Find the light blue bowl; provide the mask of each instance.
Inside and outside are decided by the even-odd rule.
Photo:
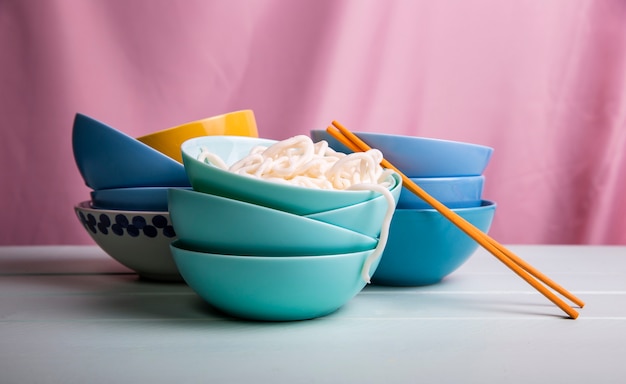
[[[388,208],[388,203],[386,198],[382,195],[364,202],[332,210],[306,215],[305,217],[321,221],[358,232],[375,238],[379,237]],[[394,172],[393,177],[397,179],[397,184],[390,191],[397,205],[402,189],[402,183],[399,175]]]
[[[104,209],[138,211],[168,211],[168,191],[170,187],[137,187],[135,188],[120,188],[97,190],[91,191],[91,206],[95,208]],[[191,189],[191,187],[180,187],[186,189]]]
[[[373,251],[305,257],[279,257],[239,256],[204,253],[186,250],[179,240],[171,244],[172,254],[180,272],[186,282],[197,294],[214,307],[232,316],[253,320],[276,321],[286,321],[310,319],[327,315],[339,309],[360,292],[365,285],[360,273],[366,259]],[[372,272],[376,269],[378,262],[372,264]]]
[[[486,146],[463,142],[413,136],[408,136],[378,133],[362,132],[353,132],[371,147],[378,149],[383,153],[384,158],[396,167],[408,177],[441,177],[482,175],[491,157],[493,149]],[[352,153],[349,149],[337,141],[324,130],[311,130],[310,135],[314,142],[326,140],[331,148],[344,153]]]
[[[244,255],[283,256],[323,255],[329,253],[345,253],[369,250],[377,246],[378,240],[360,233],[320,221],[278,210],[223,197],[194,191],[179,189],[170,189],[168,195],[170,216],[181,243],[188,249],[207,252]]]
[[[449,208],[463,208],[476,207],[481,206],[484,182],[484,176],[461,176],[463,177],[419,178],[409,178],[430,195],[445,205]],[[399,209],[431,209],[430,205],[403,186],[401,191],[397,207]]]
[[[378,192],[355,190],[327,190],[275,183],[257,178],[236,174],[207,163],[197,160],[203,147],[217,155],[229,166],[248,155],[252,148],[259,145],[269,146],[277,142],[267,139],[237,136],[206,136],[191,139],[184,142],[181,147],[184,166],[194,190],[206,193],[232,198],[300,215],[306,215],[344,207],[362,202],[380,196]]]
[[[372,284],[395,286],[423,286],[437,283],[453,272],[469,259],[479,245],[451,222],[434,209],[421,210],[397,209],[392,220],[388,240],[379,265],[372,277]],[[484,200],[480,207],[455,209],[452,210],[482,231],[487,232],[491,226],[495,214],[496,203]]]
[[[76,114],[73,126],[72,137],[73,152],[76,164],[87,186],[95,190],[119,188],[144,187],[173,187],[190,186],[183,165],[175,160],[127,135],[101,122],[82,114]]]

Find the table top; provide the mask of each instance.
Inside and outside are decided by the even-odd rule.
[[[586,302],[577,320],[567,319],[562,311],[483,249],[479,249],[467,263],[439,284],[425,287],[397,288],[370,285],[334,314],[312,320],[283,323],[243,321],[223,316],[207,305],[185,284],[145,282],[94,246],[58,246],[0,247],[0,383],[121,383],[270,382],[303,383],[317,382],[358,383],[525,383],[529,382],[622,383],[626,374],[626,246],[561,246],[517,245],[508,248]]]

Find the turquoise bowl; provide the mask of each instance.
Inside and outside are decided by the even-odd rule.
[[[140,211],[168,211],[168,191],[170,187],[138,187],[134,188],[120,188],[97,190],[90,191],[91,199],[91,206],[95,208],[106,209]],[[181,187],[185,189],[191,189],[191,187]]]
[[[380,150],[386,159],[408,177],[435,177],[476,176],[484,173],[493,152],[493,148],[487,146],[464,142],[414,136],[364,132],[353,132],[371,147]],[[340,143],[324,130],[311,130],[310,135],[314,142],[326,140],[330,147],[340,152],[351,153],[349,149]]]
[[[437,283],[457,269],[469,259],[479,245],[440,213],[433,209],[414,210],[410,209],[397,209],[391,223],[388,240],[379,265],[372,277],[372,284],[392,286],[423,286]],[[452,210],[485,233],[490,229],[496,210],[496,203],[484,200],[480,207],[454,209]]]
[[[146,187],[178,187],[191,186],[182,164],[147,145],[101,122],[82,114],[76,114],[73,126],[72,137],[72,145],[74,158],[79,171],[87,186],[95,190],[119,188]]]
[[[179,240],[170,245],[174,259],[183,278],[190,287],[210,305],[232,316],[251,320],[274,321],[287,321],[311,319],[331,314],[343,306],[363,289],[366,283],[361,279],[361,270],[366,259],[373,251],[332,254],[307,257],[283,257],[239,256],[197,252],[185,249]],[[378,262],[374,262],[371,270],[375,271]]]
[[[356,204],[332,210],[306,215],[305,217],[321,221],[358,232],[371,237],[379,237],[388,208],[388,203],[386,197],[381,195],[381,196]],[[400,176],[394,173],[393,176],[396,180],[397,184],[390,191],[397,206],[402,190],[402,182]]]
[[[204,252],[246,255],[281,256],[292,256],[321,255],[329,253],[345,253],[369,250],[377,246],[378,240],[360,233],[320,221],[278,210],[223,197],[190,190],[170,189],[168,195],[170,216],[180,241],[185,248]]]
[[[479,176],[443,177],[419,178],[409,178],[430,195],[449,208],[462,208],[477,207],[481,205],[485,177],[481,175]],[[397,206],[398,209],[431,209],[430,205],[403,186],[401,191]]]
[[[252,148],[259,145],[269,146],[277,142],[267,139],[237,136],[205,136],[191,139],[184,142],[181,147],[183,162],[189,180],[194,190],[210,194],[222,196],[268,207],[300,215],[306,215],[326,211],[360,203],[382,195],[378,192],[359,190],[328,190],[308,188],[299,186],[281,184],[243,175],[239,175],[198,160],[200,154],[203,147],[220,157],[228,166],[247,156]]]

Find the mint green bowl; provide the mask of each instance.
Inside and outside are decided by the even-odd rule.
[[[362,290],[365,284],[361,277],[361,270],[366,259],[373,251],[325,255],[306,257],[280,257],[240,256],[205,253],[188,250],[181,246],[181,241],[175,241],[170,246],[174,259],[183,278],[190,287],[209,304],[225,313],[235,317],[253,320],[274,321],[286,321],[312,319],[333,313],[348,302]],[[372,265],[371,271],[375,271],[378,261]]]
[[[169,213],[179,239],[186,248],[199,251],[243,255],[288,256],[300,256],[363,251],[376,247],[378,240],[360,233],[320,221],[278,210],[223,197],[185,189],[170,189],[168,195]]]
[[[378,238],[382,229],[382,225],[388,210],[388,203],[386,197],[381,195],[380,196],[360,203],[332,210],[305,215],[305,217],[321,221],[355,231],[371,237]],[[396,185],[390,191],[395,200],[394,210],[399,201],[402,189],[403,190],[401,178],[398,174],[394,173],[392,177],[396,178]]]
[[[184,142],[181,146],[182,155],[185,171],[194,190],[210,194],[219,195],[300,215],[306,215],[344,207],[372,199],[382,194],[365,190],[329,190],[308,188],[299,186],[275,183],[257,178],[236,174],[207,163],[197,160],[203,147],[220,157],[229,166],[247,156],[252,148],[259,145],[269,146],[277,142],[269,139],[236,136],[205,136],[191,139]]]

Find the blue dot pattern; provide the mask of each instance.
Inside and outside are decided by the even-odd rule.
[[[154,238],[158,236],[160,232],[167,238],[175,238],[176,234],[172,225],[168,223],[168,218],[162,215],[155,215],[149,224],[143,216],[131,216],[130,218],[123,214],[117,214],[112,218],[102,212],[97,218],[91,213],[78,212],[79,219],[85,228],[89,231],[95,234],[99,232],[105,235],[111,233],[118,236],[127,236],[134,237],[145,236],[150,238]]]

